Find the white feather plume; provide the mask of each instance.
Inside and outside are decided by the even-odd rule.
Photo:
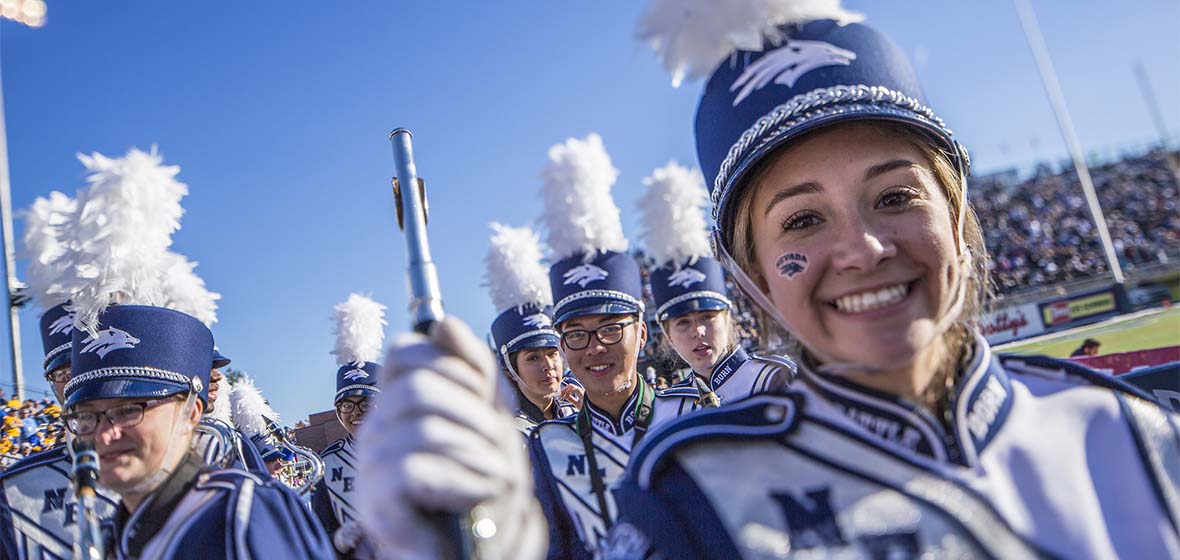
[[[208,290],[203,280],[195,272],[196,262],[191,262],[183,255],[168,251],[162,261],[162,268],[165,300],[163,306],[180,311],[196,318],[208,327],[217,322],[217,301],[221,298],[220,294]]]
[[[149,154],[133,148],[122,158],[109,158],[100,154],[77,156],[91,172],[87,179],[89,184],[78,192],[75,218],[66,237],[69,250],[62,257],[68,267],[63,279],[63,287],[72,302],[76,328],[94,333],[100,313],[112,303],[162,305],[165,301],[163,277],[160,267],[184,211],[179,202],[188,192],[188,187],[175,179],[180,167],[162,165],[162,159],[154,150]]]
[[[655,171],[643,181],[647,188],[639,203],[645,227],[644,239],[648,254],[658,266],[674,263],[680,265],[704,256],[713,255],[703,208],[709,200],[703,176],[699,170],[684,167],[673,161]]]
[[[219,385],[217,401],[213,405],[213,407],[206,415],[231,425],[233,424],[232,413],[233,392],[234,388],[228,379],[223,378]]]
[[[268,403],[254,383],[253,379],[245,376],[235,384],[231,399],[233,424],[248,437],[260,434],[267,434],[267,425],[263,416],[278,422],[279,418],[277,414]]]
[[[386,307],[365,296],[353,293],[349,296],[348,300],[335,306],[336,336],[336,344],[332,354],[336,356],[337,365],[358,364],[377,361],[383,352],[384,326],[388,324],[384,319],[384,311]]]
[[[598,251],[625,252],[629,244],[623,234],[619,210],[612,197],[610,191],[618,176],[618,170],[614,168],[598,134],[592,133],[583,140],[571,138],[550,148],[548,154],[550,161],[541,174],[544,185],[542,192],[544,210],[542,219],[548,234],[547,242],[559,259],[584,253],[588,258]]]
[[[30,260],[26,273],[29,292],[43,309],[48,309],[67,301],[68,297],[61,285],[61,278],[67,267],[62,257],[66,253],[65,230],[72,220],[76,207],[75,200],[60,192],[52,191],[48,198],[38,197],[25,214],[26,229],[23,238],[25,256]]]
[[[498,312],[531,303],[542,307],[552,305],[552,298],[547,268],[542,264],[543,254],[538,235],[527,227],[514,228],[497,223],[491,223],[493,233],[485,261],[487,266],[486,279],[493,302]]]
[[[819,19],[835,19],[842,25],[864,20],[863,14],[843,10],[840,0],[652,0],[641,17],[637,33],[639,38],[649,43],[673,78],[673,85],[678,86],[686,79],[694,79],[709,75],[724,60],[737,50],[761,51],[766,43],[780,44],[787,39],[779,28],[789,23],[802,23]]]

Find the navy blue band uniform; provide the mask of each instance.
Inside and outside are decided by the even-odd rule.
[[[683,380],[657,393],[662,396],[680,398],[676,406],[659,406],[653,425],[661,425],[667,420],[707,407],[704,403],[703,393],[707,391],[715,395],[722,406],[762,393],[780,390],[788,386],[795,374],[795,363],[785,356],[751,356],[739,347],[728,356],[715,365],[707,382],[691,371]]]
[[[190,449],[186,449],[181,463],[144,500],[133,513],[120,503],[116,516],[115,555],[119,558],[237,558],[273,555],[288,558],[321,558],[331,554],[331,546],[322,529],[293,491],[278,482],[235,469],[220,470],[209,467]],[[111,398],[157,398],[185,395],[186,404],[206,399],[200,390],[208,384],[213,353],[212,333],[198,319],[174,310],[142,305],[113,305],[100,314],[96,337],[75,328],[71,359],[74,376],[65,388],[67,407],[93,400]]]
[[[370,405],[381,391],[376,383],[382,366],[377,361],[383,349],[384,306],[367,297],[355,293],[335,307],[336,333],[336,348],[333,353],[339,366],[335,372],[336,388],[333,404],[337,406],[344,402],[357,403],[357,397]],[[320,454],[324,469],[324,476],[311,490],[311,508],[321,525],[333,539],[333,553],[341,558],[366,557],[373,555],[372,543],[359,529],[355,499],[357,495],[356,441],[351,433],[357,426],[344,426],[350,434],[326,447]],[[346,545],[340,537],[346,534],[354,534],[356,538]],[[349,417],[337,411],[337,418],[343,424]],[[364,412],[358,408],[354,412]]]
[[[802,366],[793,392],[760,396],[723,408],[678,420],[646,441],[637,452],[617,495],[624,518],[612,536],[609,558],[642,558],[654,548],[668,558],[756,558],[771,554],[849,554],[853,557],[916,556],[1025,557],[1174,557],[1180,549],[1179,496],[1180,416],[1170,413],[1137,390],[1072,363],[1045,358],[993,356],[981,337],[973,361],[964,369],[946,426],[913,404],[849,383],[826,378]],[[740,485],[733,479],[733,464],[743,465]],[[1166,520],[1162,523],[1142,523],[1143,518]]]
[[[0,558],[28,560],[73,558],[74,534],[78,513],[71,476],[73,462],[65,444],[23,459],[0,474]],[[113,519],[119,499],[117,495],[98,487],[97,512],[101,523],[108,531],[112,530]]]

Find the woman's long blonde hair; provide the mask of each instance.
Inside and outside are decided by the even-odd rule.
[[[909,143],[921,152],[939,184],[947,200],[957,243],[968,253],[968,270],[961,271],[965,279],[962,309],[957,319],[943,335],[947,358],[932,383],[923,400],[932,405],[941,400],[954,381],[954,374],[960,362],[968,357],[973,348],[974,331],[983,315],[991,293],[987,252],[978,219],[966,196],[966,179],[943,148],[934,140],[913,126],[883,121],[858,121],[880,133]],[[764,292],[768,289],[765,278],[756,260],[753,230],[755,187],[778,155],[800,140],[796,140],[766,155],[750,172],[736,202],[732,234],[728,239],[734,261]],[[759,324],[765,333],[770,329],[781,330],[763,313]]]

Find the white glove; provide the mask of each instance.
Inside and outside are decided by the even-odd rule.
[[[342,554],[347,554],[356,548],[363,535],[364,531],[360,524],[354,521],[348,521],[339,527],[333,535],[333,543],[336,550]]]
[[[454,546],[435,531],[423,512],[467,513],[479,504],[495,525],[495,536],[478,544],[481,558],[540,558],[545,554],[547,533],[543,516],[534,500],[529,466],[505,402],[509,393],[502,377],[496,374],[494,359],[484,344],[461,321],[449,317],[437,326],[429,338],[415,334],[399,336],[387,355],[375,408],[369,411],[358,437],[358,507],[361,521],[382,558],[438,558]]]

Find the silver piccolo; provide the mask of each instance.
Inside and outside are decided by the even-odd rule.
[[[73,480],[77,511],[76,535],[73,550],[73,558],[83,560],[102,560],[105,556],[105,548],[96,507],[96,486],[99,475],[99,460],[93,442],[74,440],[73,445]]]
[[[426,229],[428,217],[428,210],[425,183],[417,174],[413,156],[412,135],[407,129],[397,128],[390,133],[396,174],[393,185],[398,223],[405,235],[410,314],[413,330],[427,335],[435,323],[442,321],[444,314],[436,267],[432,259]],[[463,560],[481,558],[474,513],[427,512],[435,529],[451,547],[444,557]],[[490,523],[481,519],[480,524]]]

